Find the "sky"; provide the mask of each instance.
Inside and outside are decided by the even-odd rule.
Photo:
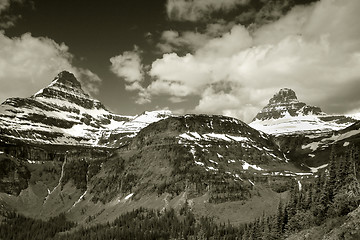
[[[329,114],[360,113],[360,0],[150,0],[106,0],[102,1],[68,0],[0,0],[0,103],[10,97],[28,97],[51,83],[52,79],[62,70],[73,72],[90,95],[99,100],[111,111],[125,115],[135,115],[147,110],[168,109],[178,114],[191,113],[220,114],[235,117],[248,123],[267,103],[269,99],[282,88],[291,88],[296,92],[299,100],[320,107]]]

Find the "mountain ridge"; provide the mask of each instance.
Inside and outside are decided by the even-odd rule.
[[[103,104],[99,101],[92,98],[86,93],[82,90],[81,84],[72,73],[66,71],[62,71],[56,76],[48,86],[40,90],[31,97],[37,99],[44,99],[48,98],[49,99],[53,98],[61,100],[67,101],[78,104],[83,107],[89,109],[95,108],[98,109],[103,109],[107,110]]]
[[[297,117],[295,116],[318,115],[327,115],[319,107],[308,105],[304,102],[300,102],[297,97],[295,92],[291,89],[287,88],[283,88],[270,99],[268,104],[256,115],[253,121],[260,120],[276,119],[288,116]]]
[[[132,116],[127,116],[115,114],[107,110],[101,102],[92,98],[82,90],[80,83],[73,74],[65,71],[58,74],[49,85],[28,98],[10,98],[0,105],[0,139],[7,141],[20,140],[32,143],[46,144],[75,145],[105,147],[115,147],[119,145],[120,138],[131,137],[142,128],[151,123],[172,115],[170,111],[160,111],[146,112],[142,115]],[[109,142],[104,139],[114,134],[119,138]]]
[[[13,177],[18,172],[23,172],[21,167],[9,173],[10,177],[0,181],[14,181],[13,189],[6,189],[11,195],[0,193],[0,203],[28,215],[40,218],[54,216],[64,211],[76,221],[103,222],[114,218],[131,206],[139,207],[144,206],[160,209],[181,208],[189,203],[200,215],[204,208],[210,207],[214,210],[207,213],[225,220],[223,213],[233,214],[232,221],[237,221],[233,210],[224,206],[224,204],[240,208],[235,212],[247,218],[243,212],[249,199],[265,199],[269,197],[278,199],[279,195],[286,195],[283,189],[286,185],[285,181],[275,182],[279,178],[297,176],[289,172],[298,170],[291,165],[271,137],[252,128],[242,121],[228,117],[216,115],[187,115],[169,117],[148,125],[123,145],[106,153],[104,152],[93,153],[94,149],[72,149],[64,148],[62,152],[56,153],[53,158],[33,160],[11,157],[12,165],[20,164],[32,173],[20,183],[16,182]],[[271,213],[277,208],[267,206],[264,211]],[[7,159],[10,155],[4,153],[1,157]],[[277,173],[277,167],[283,169],[282,173]],[[258,196],[259,191],[267,196]],[[262,211],[258,211],[256,216],[261,216]],[[274,182],[266,180],[271,178]]]
[[[283,88],[271,98],[266,106],[257,114],[249,125],[258,130],[271,134],[279,135],[286,134],[296,134],[320,132],[330,132],[330,131],[343,129],[356,122],[356,119],[347,116],[339,115],[329,115],[322,111],[320,107],[308,105],[305,103],[299,101],[294,91],[288,88]]]

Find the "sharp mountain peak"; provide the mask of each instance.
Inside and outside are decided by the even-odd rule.
[[[0,105],[0,139],[10,140],[14,139],[22,141],[43,144],[53,144],[74,145],[106,147],[116,145],[122,138],[133,135],[149,124],[158,121],[171,115],[170,111],[156,111],[137,116],[126,116],[115,114],[109,111],[100,101],[93,98],[83,91],[80,83],[73,74],[67,71],[62,71],[55,77],[49,85],[28,98],[10,98]]]
[[[323,132],[342,129],[352,124],[356,120],[340,115],[329,115],[323,112],[320,107],[309,105],[298,100],[295,91],[289,88],[282,88],[270,99],[268,104],[257,114],[250,125],[253,128],[272,134],[279,134],[299,132],[310,131],[323,131]]]
[[[283,88],[281,89],[280,89],[278,93],[277,93],[269,100],[269,104],[278,103],[284,103],[295,102],[299,102],[297,97],[295,91],[289,88]]]
[[[73,74],[67,71],[62,71],[56,76],[48,86],[40,90],[32,96],[34,97],[38,97],[53,98],[57,96],[57,98],[60,97],[63,99],[71,98],[73,97],[86,99],[93,100],[87,93],[85,93],[81,86],[81,84]]]
[[[31,97],[31,98],[46,102],[50,101],[57,104],[63,105],[63,103],[72,103],[80,106],[87,109],[103,109],[108,111],[103,104],[99,101],[93,98],[82,89],[81,84],[73,74],[67,71],[62,71],[56,76],[48,86],[40,90]]]
[[[282,118],[288,116],[294,117],[298,116],[313,115],[326,115],[319,107],[315,106],[308,105],[304,102],[300,102],[297,97],[295,91],[289,88],[283,88],[270,99],[268,104],[257,114],[253,121],[258,120],[277,119]]]
[[[53,82],[55,82],[63,84],[67,86],[75,87],[77,88],[81,88],[81,84],[80,83],[76,78],[73,73],[71,73],[67,71],[62,71],[54,78]]]

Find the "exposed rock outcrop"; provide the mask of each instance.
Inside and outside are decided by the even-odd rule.
[[[355,122],[356,120],[352,118],[340,115],[328,115],[322,111],[319,107],[308,105],[305,103],[298,100],[294,91],[287,88],[283,88],[270,99],[268,104],[258,113],[250,124],[250,126],[258,130],[260,130],[270,134],[304,134],[310,132],[326,132],[343,129]]]
[[[314,115],[326,115],[319,107],[307,105],[306,103],[300,102],[297,98],[296,93],[292,90],[288,88],[283,88],[269,100],[269,102],[256,116],[253,121],[258,120],[278,119],[286,116],[290,116],[295,117],[295,116]]]

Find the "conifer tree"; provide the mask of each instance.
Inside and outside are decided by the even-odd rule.
[[[333,144],[330,155],[330,159],[328,167],[329,174],[328,172],[328,177],[326,180],[325,186],[325,190],[327,195],[326,197],[327,203],[332,202],[334,195],[335,188],[337,180],[337,166],[336,157],[334,151],[334,146]]]

